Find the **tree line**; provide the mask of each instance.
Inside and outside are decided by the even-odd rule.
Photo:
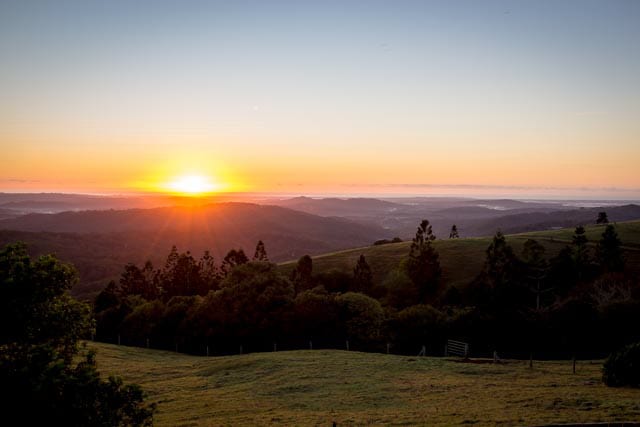
[[[418,226],[407,255],[380,283],[374,283],[370,266],[362,254],[350,273],[336,270],[314,273],[312,257],[302,256],[289,275],[269,261],[264,244],[259,241],[251,261],[242,250],[231,250],[218,266],[208,252],[196,260],[189,252],[181,253],[173,247],[163,267],[126,265],[119,283],[112,282],[95,299],[94,311],[97,322],[97,339],[197,353],[223,354],[271,350],[276,342],[279,348],[333,347],[344,348],[348,340],[351,348],[379,351],[389,345],[396,353],[415,353],[423,344],[431,354],[441,354],[445,340],[451,337],[467,340],[475,351],[489,353],[495,350],[507,355],[523,356],[534,352],[537,357],[565,357],[570,354],[603,355],[620,345],[639,337],[633,326],[640,318],[640,295],[637,279],[626,273],[622,249],[614,225],[605,224],[601,238],[593,247],[588,241],[583,227],[577,227],[571,242],[553,257],[547,257],[543,245],[532,239],[525,241],[521,254],[517,254],[500,232],[496,233],[486,251],[483,268],[471,282],[463,286],[445,286],[434,234],[428,220],[423,220]]]

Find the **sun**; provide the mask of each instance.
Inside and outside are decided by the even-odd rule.
[[[173,192],[191,196],[198,196],[208,194],[214,192],[219,189],[220,185],[212,181],[209,177],[202,175],[191,174],[189,175],[183,175],[174,179],[167,184],[167,188]]]

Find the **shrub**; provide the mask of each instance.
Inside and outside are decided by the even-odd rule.
[[[607,386],[614,387],[627,386],[640,387],[640,342],[626,346],[610,355],[603,364],[603,381]]]

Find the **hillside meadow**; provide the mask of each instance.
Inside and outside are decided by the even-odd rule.
[[[402,259],[408,255],[411,241],[351,249],[312,257],[314,274],[335,269],[347,272],[352,271],[360,255],[364,255],[372,271],[374,283],[382,283],[389,272],[396,268]],[[443,283],[450,286],[465,286],[481,271],[486,255],[486,250],[491,242],[492,237],[482,237],[480,238],[448,239],[438,239],[434,241],[434,246],[440,255]],[[507,241],[518,255],[522,252],[524,242],[528,239],[535,239],[545,247],[547,259],[555,256],[565,245],[570,244],[574,231],[573,228],[506,235]],[[616,223],[616,230],[623,245],[628,271],[640,274],[640,221]],[[585,227],[590,246],[594,248],[604,230],[604,226],[592,225]],[[280,264],[283,271],[288,272],[295,268],[296,260]]]
[[[141,385],[159,407],[154,420],[158,426],[264,425],[339,425],[538,425],[562,423],[628,421],[640,419],[640,389],[608,388],[601,383],[601,361],[579,361],[574,375],[570,361],[535,361],[531,370],[527,361],[506,360],[501,363],[464,363],[452,359],[403,356],[330,350],[278,352],[207,358],[176,353],[105,344],[90,343],[88,347],[97,350],[98,367],[104,375],[114,374]]]

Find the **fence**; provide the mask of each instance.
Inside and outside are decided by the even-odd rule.
[[[445,347],[445,356],[449,356],[452,355],[467,358],[469,354],[469,347],[468,343],[452,340],[448,340]]]

